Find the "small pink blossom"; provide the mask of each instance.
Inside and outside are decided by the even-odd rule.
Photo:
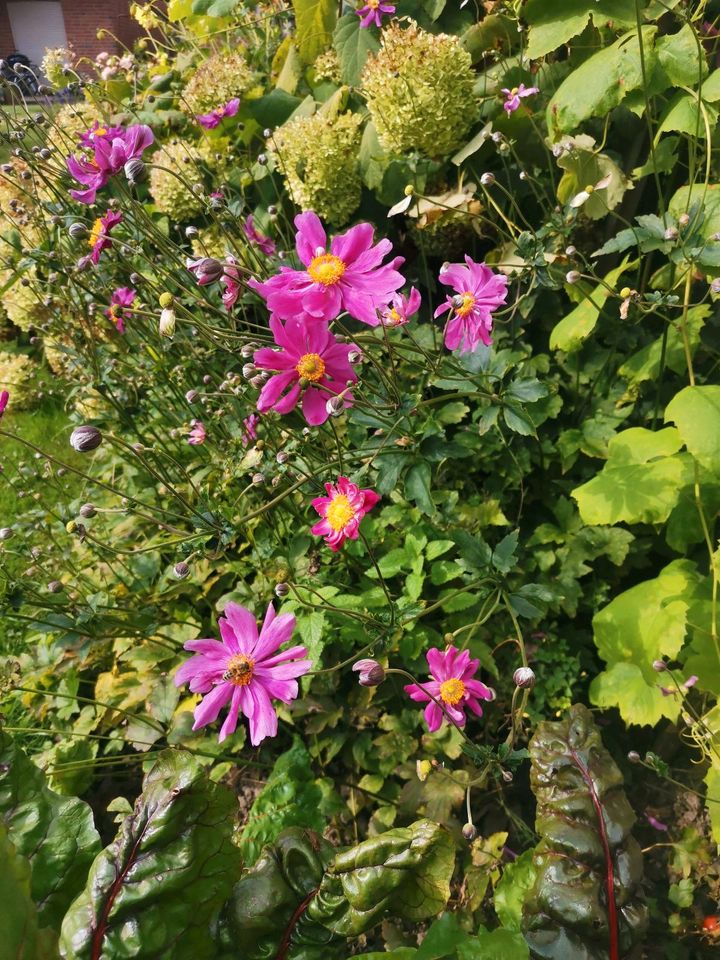
[[[107,317],[114,323],[119,333],[124,335],[125,329],[125,320],[131,316],[132,312],[132,308],[137,296],[136,290],[129,288],[118,288],[112,293],[110,305],[104,312]]]
[[[361,18],[360,25],[361,28],[368,28],[372,23],[379,28],[382,24],[382,14],[395,14],[396,7],[390,4],[384,3],[380,0],[366,0],[364,5],[355,11],[357,15]]]
[[[352,407],[353,395],[346,387],[346,381],[357,382],[357,376],[349,361],[349,354],[356,349],[353,344],[340,343],[325,325],[309,322],[302,316],[288,320],[284,323],[273,315],[269,323],[275,342],[282,349],[261,348],[255,352],[253,362],[260,370],[277,371],[263,387],[257,402],[257,408],[261,413],[271,409],[283,415],[293,410],[302,396],[302,412],[308,424],[314,426],[324,423],[330,417],[325,405],[330,397],[341,395],[344,407]]]
[[[379,495],[370,489],[361,489],[344,477],[339,476],[336,484],[325,483],[327,496],[313,499],[312,505],[322,519],[311,528],[314,535],[324,537],[325,541],[333,552],[337,552],[342,546],[346,539],[358,540],[360,523],[363,518],[381,499]]]
[[[257,414],[252,414],[243,420],[243,431],[241,437],[243,447],[245,447],[251,442],[257,439],[257,432],[256,428],[260,419]]]
[[[191,421],[191,429],[188,435],[188,443],[192,445],[200,445],[204,443],[207,435],[204,423],[199,420],[195,419]]]
[[[239,98],[233,98],[225,104],[214,109],[208,113],[204,114],[196,115],[196,119],[201,126],[205,129],[215,129],[226,118],[233,117],[238,113],[240,102]]]
[[[381,323],[385,326],[400,326],[408,323],[411,316],[418,312],[421,302],[421,296],[419,292],[416,288],[411,288],[408,298],[397,292],[390,303],[381,313]]]
[[[491,701],[495,699],[495,692],[479,680],[474,679],[479,667],[479,659],[471,659],[468,650],[460,651],[452,644],[443,652],[436,648],[430,649],[426,655],[432,681],[422,684],[408,684],[403,688],[415,702],[427,703],[424,715],[429,731],[436,732],[448,716],[458,727],[463,727],[466,721],[465,712],[466,708],[479,717],[484,715],[479,700]],[[430,695],[440,702],[435,702]]]
[[[0,418],[1,420],[8,405],[10,395],[8,390],[2,390],[0,393]]]
[[[647,811],[645,815],[649,824],[655,829],[662,832],[667,832],[669,828],[667,825],[656,818]]]
[[[295,616],[288,614],[276,615],[273,606],[269,606],[259,634],[255,617],[243,606],[229,601],[218,621],[222,640],[200,639],[187,642],[184,648],[196,654],[177,670],[174,682],[178,686],[189,683],[190,691],[205,695],[195,709],[193,730],[199,729],[215,721],[223,708],[229,703],[229,709],[219,734],[220,743],[235,731],[241,713],[248,719],[251,745],[257,746],[267,737],[276,737],[278,727],[277,716],[272,701],[279,700],[287,704],[298,697],[297,678],[307,673],[312,665],[304,646],[293,646],[276,653],[283,644],[290,640],[296,624]]]
[[[112,245],[111,233],[115,226],[124,220],[122,213],[107,210],[105,215],[96,219],[88,237],[88,244],[91,249],[91,253],[79,260],[78,266],[81,270],[90,263],[97,265],[103,251]]]
[[[509,114],[517,110],[520,105],[521,98],[525,98],[538,93],[540,88],[534,87],[526,87],[522,82],[519,86],[511,89],[503,88],[501,92],[507,97],[503,105],[504,110]]]
[[[254,225],[254,219],[252,215],[248,215],[242,225],[243,230],[250,243],[258,247],[261,251],[267,255],[271,255],[275,253],[276,247],[275,243],[268,237],[257,231]]]
[[[236,258],[231,255],[227,255],[223,274],[220,281],[223,288],[222,299],[226,309],[229,312],[237,301],[241,294],[242,290],[242,286]]]
[[[317,215],[309,211],[295,216],[297,254],[305,269],[282,267],[280,273],[263,282],[252,279],[247,283],[266,300],[268,309],[282,319],[291,319],[303,311],[312,320],[331,321],[344,311],[356,319],[373,326],[378,325],[378,311],[382,311],[395,293],[404,283],[404,277],[395,269],[405,261],[399,256],[385,265],[381,262],[392,249],[391,241],[383,239],[373,246],[374,229],[370,223],[362,223],[333,238],[327,252],[327,236]]]
[[[102,128],[96,123],[94,127],[81,136],[80,141],[84,151],[79,157],[74,155],[69,156],[66,162],[68,170],[74,179],[88,189],[82,190],[70,190],[70,195],[80,203],[91,204],[95,202],[97,191],[104,187],[112,176],[120,172],[128,161],[139,157],[155,141],[151,128],[145,125],[132,125],[126,128],[118,127]]]
[[[452,315],[445,328],[445,346],[452,351],[460,347],[463,352],[474,352],[480,344],[490,345],[493,320],[492,314],[507,300],[507,277],[493,272],[487,265],[475,263],[469,256],[465,256],[465,264],[451,264],[439,274],[439,281],[453,287],[457,294],[452,297],[448,296],[445,303],[440,305],[434,313],[435,318],[450,310]]]

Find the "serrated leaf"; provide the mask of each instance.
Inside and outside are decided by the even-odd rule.
[[[414,465],[409,469],[405,479],[405,497],[414,501],[422,512],[431,516],[436,510],[431,497],[431,472],[429,464],[422,462]]]
[[[516,556],[519,534],[519,530],[514,530],[503,538],[493,551],[492,556],[492,566],[499,572],[504,574],[509,572],[517,563]]]

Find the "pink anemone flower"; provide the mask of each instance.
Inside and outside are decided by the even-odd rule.
[[[7,407],[9,401],[10,395],[8,390],[2,390],[0,393],[0,420],[4,414]]]
[[[360,25],[361,28],[368,28],[372,23],[379,28],[382,24],[382,14],[395,14],[396,7],[378,0],[366,0],[365,5],[355,11],[357,15],[361,18]]]
[[[97,265],[103,251],[112,245],[111,233],[115,226],[124,220],[122,213],[107,210],[105,215],[96,219],[90,231],[87,242],[91,249],[90,254],[80,259],[78,266],[83,269],[90,262]]]
[[[360,520],[381,500],[380,495],[370,489],[361,489],[344,477],[339,476],[336,484],[325,483],[327,496],[313,499],[312,505],[322,519],[311,528],[314,535],[324,537],[325,541],[333,552],[337,552],[342,546],[346,539],[358,540]]]
[[[253,441],[257,439],[257,429],[256,429],[260,419],[257,414],[251,414],[243,420],[243,431],[241,435],[241,440],[244,448]]]
[[[307,655],[305,646],[292,646],[277,654],[278,649],[291,638],[296,622],[292,614],[276,615],[271,603],[259,633],[254,615],[243,606],[229,601],[218,621],[222,640],[202,639],[187,642],[184,647],[196,654],[177,670],[174,683],[179,686],[189,683],[190,691],[205,695],[194,711],[194,731],[215,721],[223,708],[229,703],[229,710],[218,736],[220,743],[236,730],[240,712],[248,719],[251,744],[256,747],[267,737],[276,737],[278,724],[273,699],[289,703],[298,697],[297,678],[307,673],[312,665]]]
[[[370,223],[362,223],[333,238],[328,253],[326,233],[316,213],[309,211],[296,216],[294,221],[297,228],[296,247],[299,258],[305,269],[299,270],[287,266],[265,283],[252,279],[247,282],[266,300],[269,311],[283,319],[295,318],[301,310],[313,320],[331,321],[344,311],[356,319],[373,326],[378,324],[377,315],[405,282],[396,268],[404,262],[402,256],[382,265],[383,258],[392,251],[392,243],[385,238],[373,246],[374,229]]]
[[[490,346],[493,318],[492,313],[505,302],[507,297],[507,277],[495,273],[484,264],[477,264],[467,255],[464,264],[451,264],[441,271],[439,278],[442,283],[453,287],[457,294],[438,307],[434,314],[435,318],[451,310],[453,315],[447,324],[445,332],[445,346],[452,351],[460,347],[463,352],[475,352],[480,342]]]
[[[235,116],[238,112],[240,104],[239,98],[233,98],[225,104],[214,109],[208,113],[204,114],[196,115],[196,119],[201,126],[205,129],[214,129],[226,118]]]
[[[416,288],[411,288],[410,294],[406,297],[399,293],[394,296],[391,302],[382,312],[380,316],[380,322],[385,326],[398,326],[407,324],[412,316],[418,311],[421,303],[421,296],[419,292]]]
[[[324,324],[308,323],[305,317],[289,319],[284,324],[274,315],[269,322],[275,342],[282,349],[261,348],[254,353],[253,363],[261,370],[277,371],[263,387],[258,399],[257,408],[261,413],[271,409],[283,415],[293,410],[302,396],[302,412],[308,424],[314,426],[324,423],[330,415],[325,407],[331,396],[342,396],[344,408],[352,406],[353,395],[346,387],[347,381],[357,382],[357,376],[349,361],[349,354],[357,349],[353,344],[339,343]]]
[[[204,443],[207,435],[204,423],[199,420],[195,419],[191,421],[191,429],[188,435],[188,443],[192,445],[200,445]]]
[[[137,292],[131,288],[116,288],[112,294],[110,305],[104,312],[107,317],[114,323],[119,333],[124,335],[125,329],[125,320],[131,316],[132,308],[137,296]]]
[[[261,251],[267,255],[271,255],[275,253],[276,247],[275,243],[268,237],[260,233],[254,226],[254,219],[252,215],[248,215],[242,225],[243,230],[250,243],[258,247]]]
[[[97,127],[83,135],[81,142],[86,149],[85,153],[79,157],[72,155],[67,158],[67,168],[74,179],[88,189],[82,190],[70,190],[70,195],[80,203],[91,204],[95,202],[97,191],[105,186],[111,177],[119,172],[129,160],[139,157],[154,141],[152,130],[147,125],[132,125],[126,128],[113,127],[108,129]],[[93,153],[92,157],[88,156],[90,149]]]
[[[424,714],[429,731],[434,732],[439,729],[447,715],[457,726],[463,727],[466,721],[465,708],[480,717],[483,713],[479,700],[491,701],[495,699],[494,691],[478,680],[474,679],[479,667],[479,659],[471,659],[468,650],[461,651],[451,645],[443,652],[436,648],[429,649],[426,656],[432,680],[426,683],[405,685],[404,689],[415,702],[427,703]]]
[[[223,287],[222,300],[228,313],[237,301],[241,294],[242,290],[242,286],[236,258],[231,255],[227,255],[223,274],[220,279],[221,284]]]
[[[502,88],[502,92],[506,98],[502,108],[509,114],[518,109],[520,105],[521,99],[538,93],[540,88],[534,87],[526,87],[522,82],[519,86],[511,89],[506,88]]]

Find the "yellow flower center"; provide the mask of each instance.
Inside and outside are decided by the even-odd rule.
[[[342,277],[345,272],[346,265],[339,257],[326,253],[314,257],[307,269],[307,271],[313,281],[324,286],[330,286],[336,284]]]
[[[592,194],[596,188],[592,185],[587,185],[585,188],[585,192],[588,194]]]
[[[309,353],[302,356],[296,366],[296,369],[300,377],[313,382],[316,382],[321,379],[325,372],[325,363],[319,355],[314,353]]]
[[[463,698],[466,689],[463,681],[457,678],[452,678],[443,682],[440,686],[440,697],[446,703],[452,706],[456,705]]]
[[[355,516],[355,511],[350,502],[347,496],[341,494],[336,496],[328,507],[325,518],[330,525],[333,531],[337,532],[343,529]]]
[[[98,241],[103,232],[103,228],[104,226],[101,218],[97,218],[94,222],[88,238],[88,246],[92,248]]]
[[[369,9],[375,10],[379,7],[380,1],[381,0],[367,0],[367,4],[366,5],[371,8]]]
[[[241,687],[249,684],[253,676],[254,660],[244,655],[235,655],[229,659],[226,670],[223,675],[223,679]]]
[[[92,138],[103,136],[107,134],[107,129],[103,127],[99,127],[91,133]]]
[[[462,303],[456,308],[456,312],[459,316],[464,317],[468,315],[472,310],[475,304],[475,296],[469,292],[462,293]]]
[[[393,307],[389,312],[387,316],[387,320],[392,324],[399,324],[403,321],[396,308]]]
[[[514,96],[518,93],[518,89],[520,88],[515,87],[511,89],[511,95]]]

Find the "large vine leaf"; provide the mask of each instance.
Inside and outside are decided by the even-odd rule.
[[[18,854],[28,859],[32,869],[31,895],[37,906],[40,925],[58,929],[69,903],[83,887],[90,864],[101,846],[90,807],[78,798],[61,796],[47,787],[44,775],[26,756],[7,734],[0,732],[0,823],[6,826],[10,839]]]
[[[595,642],[601,657],[608,663],[608,669],[593,680],[590,690],[591,701],[601,707],[617,707],[626,722],[643,725],[657,723],[663,716],[674,720],[680,711],[676,698],[663,696],[657,674],[652,667],[653,661],[662,657],[675,658],[682,648],[689,618],[688,611],[704,581],[693,563],[678,559],[663,569],[657,578],[638,584],[616,597],[593,618],[593,625]]]
[[[622,36],[614,43],[591,56],[566,77],[549,102],[547,110],[547,125],[556,140],[559,134],[573,131],[584,121],[593,117],[603,117],[622,102],[626,95],[642,85],[644,75],[637,32],[630,32]],[[657,28],[653,26],[644,26],[642,30],[645,76],[653,69],[656,59],[653,43]]]
[[[523,14],[529,25],[529,33],[527,55],[530,59],[536,59],[546,55],[576,36],[584,30],[591,17],[595,26],[599,26],[609,20],[621,27],[629,27],[635,23],[636,13],[635,0],[546,0],[529,0],[524,9]]]
[[[647,910],[641,899],[642,851],[630,833],[636,818],[624,793],[622,774],[604,747],[592,715],[584,705],[574,705],[562,721],[540,723],[529,744],[532,763],[530,783],[537,799],[536,831],[541,838],[534,855],[536,878],[523,907],[523,931],[533,953],[548,960],[596,960],[600,957],[627,957],[641,941],[647,925]]]
[[[344,83],[353,86],[359,85],[362,73],[369,54],[379,50],[381,45],[371,29],[360,28],[360,18],[354,13],[348,13],[339,19],[333,35],[334,46],[339,60],[341,76]]]
[[[0,897],[0,954],[9,960],[54,960],[57,956],[57,935],[51,931],[39,929],[37,909],[31,897],[31,868],[28,860],[18,853],[10,839],[6,828],[0,824]]]
[[[163,755],[144,780],[143,789],[132,813],[124,820],[114,841],[100,853],[93,863],[85,890],[75,901],[63,921],[60,945],[63,957],[74,960],[203,960],[214,956],[215,948],[209,933],[209,923],[224,901],[240,871],[240,853],[231,841],[236,800],[232,792],[208,779],[206,770],[193,759],[174,751]]]
[[[296,24],[296,40],[300,59],[307,64],[314,62],[318,55],[330,46],[333,30],[336,20],[337,4],[332,0],[293,0]]]
[[[675,422],[681,438],[688,450],[704,468],[716,474],[720,474],[720,386],[712,385],[689,386],[680,391],[672,400],[666,409],[665,420]]]
[[[629,357],[617,371],[632,384],[638,384],[650,380],[654,380],[659,376],[663,362],[667,368],[678,374],[685,373],[687,365],[682,335],[676,324],[669,324],[666,338],[659,337]],[[701,304],[688,310],[685,324],[691,355],[695,353],[700,343],[700,335],[702,328],[713,311],[709,304]]]
[[[637,427],[620,432],[609,442],[609,457],[603,469],[592,479],[573,490],[572,496],[576,499],[582,519],[587,525],[627,523],[656,523],[665,521],[678,501],[682,487],[692,480],[692,465],[686,454],[678,454],[682,441],[678,431],[670,427],[656,432]]]

